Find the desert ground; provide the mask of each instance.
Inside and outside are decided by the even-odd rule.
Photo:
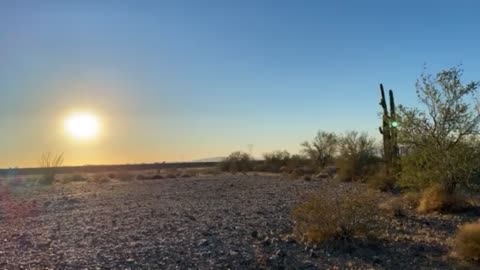
[[[161,177],[138,177],[130,179],[126,177],[91,176],[56,183],[51,186],[34,189],[20,185],[13,185],[8,196],[3,196],[0,205],[2,213],[0,224],[0,269],[7,269],[459,269],[472,269],[479,266],[457,261],[450,253],[452,238],[459,224],[477,220],[479,212],[474,209],[456,215],[419,215],[407,210],[405,216],[385,216],[385,227],[379,230],[375,238],[354,240],[334,245],[306,247],[292,239],[291,208],[307,194],[332,188],[331,179],[292,180],[280,174],[222,174],[186,175],[182,177],[165,175]],[[334,188],[366,188],[359,183],[342,183]],[[396,195],[382,193],[380,201],[387,200]],[[26,203],[17,203],[21,199]]]

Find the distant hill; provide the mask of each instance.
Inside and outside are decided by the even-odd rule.
[[[208,158],[200,159],[196,160],[192,160],[192,162],[219,162],[225,159],[227,157],[212,157]]]

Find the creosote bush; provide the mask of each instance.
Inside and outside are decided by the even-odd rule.
[[[297,240],[308,245],[313,244],[319,244],[330,240],[347,239],[359,236],[364,236],[376,229],[378,223],[377,215],[378,209],[375,192],[371,191],[362,191],[350,189],[339,192],[329,191],[326,190],[312,195],[306,200],[295,207],[292,211],[292,217],[294,221],[294,226],[293,233]]]
[[[480,260],[480,222],[476,222],[472,223],[468,223],[461,226],[458,231],[455,237],[454,244],[454,250],[456,255],[464,259],[477,261]]]
[[[234,173],[239,172],[245,172],[252,171],[254,167],[254,161],[253,159],[249,154],[241,152],[237,151],[239,152],[234,152],[232,153],[226,158],[221,162],[220,161],[219,166],[220,170]]]

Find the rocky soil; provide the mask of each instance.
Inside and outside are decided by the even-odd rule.
[[[28,194],[29,206],[28,211],[15,208],[19,215],[10,218],[5,214],[12,205],[8,200],[0,200],[0,208],[4,212],[0,224],[0,269],[350,269],[435,269],[474,268],[480,266],[469,263],[461,263],[449,255],[451,240],[458,224],[478,219],[478,212],[472,211],[455,215],[436,215],[420,216],[408,211],[406,216],[385,218],[386,224],[375,239],[362,239],[314,248],[308,248],[289,237],[292,225],[289,214],[293,205],[298,202],[305,193],[331,188],[327,180],[321,180],[306,182],[301,180],[293,181],[279,175],[246,175],[236,174],[173,179],[114,181],[98,183],[84,181],[60,184]]]

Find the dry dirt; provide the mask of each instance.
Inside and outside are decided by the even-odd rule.
[[[26,194],[29,202],[27,210],[6,200],[4,196],[0,203],[3,214],[0,224],[0,269],[276,269],[446,269],[479,267],[471,263],[461,264],[450,256],[451,239],[458,224],[478,219],[478,213],[470,212],[459,215],[435,215],[421,216],[411,213],[405,216],[389,218],[383,233],[377,239],[357,240],[330,247],[307,248],[288,237],[292,226],[289,215],[292,207],[304,193],[330,188],[328,181],[322,180],[307,182],[301,180],[293,181],[279,175],[246,175],[236,174],[173,179],[118,181],[99,183],[84,181],[56,185]],[[8,217],[5,212],[15,206],[14,212],[19,214],[15,217]]]

